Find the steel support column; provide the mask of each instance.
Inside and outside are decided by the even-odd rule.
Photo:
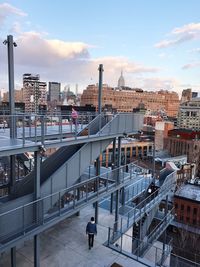
[[[11,139],[15,139],[16,135],[15,122],[14,113],[15,115],[15,106],[14,87],[14,59],[13,46],[17,46],[15,42],[13,42],[13,37],[12,35],[8,35],[6,40],[4,42],[5,46],[7,43],[8,59],[8,76],[9,82],[8,80],[9,86],[9,103],[10,121],[9,119],[10,137]],[[16,159],[15,155],[11,155],[13,156],[10,156],[10,179],[9,192],[11,191],[16,181],[15,163],[15,159]],[[16,266],[16,249],[14,246],[11,250],[11,266]]]
[[[163,248],[163,252],[164,254],[166,243],[167,245],[167,233],[166,235],[167,228],[164,233],[164,237]],[[168,211],[168,195],[166,196],[165,205],[165,218],[166,218]]]
[[[113,169],[114,169],[116,165],[116,138],[113,138],[113,143],[112,158],[112,165],[113,163],[112,168]]]
[[[115,195],[115,219],[114,230],[117,231],[118,229],[119,221],[118,223],[119,217],[119,190],[116,190]]]
[[[116,181],[118,185],[120,182],[120,172],[119,168],[121,164],[121,137],[118,137],[118,151],[117,166],[118,170],[117,168],[117,174]],[[116,193],[115,210],[115,230],[116,232],[118,228],[119,212],[119,190],[117,190]]]
[[[16,267],[16,247],[12,247],[14,248],[11,248],[11,267]]]
[[[116,166],[116,138],[113,138],[113,143],[112,158],[112,163],[111,167],[112,165],[112,170],[114,170]],[[111,193],[110,202],[110,212],[112,215],[113,211],[113,201],[114,197],[113,194],[115,193]]]
[[[40,197],[40,166],[41,162],[40,157],[40,152],[36,151],[37,152],[34,152],[35,173],[34,186],[34,192],[35,200],[39,199]],[[40,265],[40,240],[39,234],[34,236],[34,267],[39,267]],[[40,221],[41,207],[40,202],[36,204],[35,210],[36,222],[38,222]],[[42,215],[43,217],[43,214]]]
[[[4,44],[7,45],[8,61],[8,69],[9,97],[9,110],[10,118],[9,123],[10,133],[10,137],[11,139],[15,139],[16,135],[15,120],[14,113],[15,115],[15,106],[14,87],[14,59],[13,46],[16,46],[16,44],[17,43],[13,42],[13,37],[12,35],[8,35],[7,38],[8,39],[4,41]],[[16,157],[13,155],[11,156],[10,157],[10,186],[9,191],[11,191],[16,181],[15,165],[15,161]]]
[[[112,215],[113,211],[113,193],[111,193],[110,202],[110,212]]]
[[[40,267],[40,240],[39,235],[35,235],[34,238],[34,267]]]
[[[98,223],[99,206],[99,202],[97,200],[94,204],[95,208],[95,222]],[[100,174],[100,161],[99,156],[96,161],[96,176],[99,176]],[[99,187],[98,183],[98,179],[95,186],[95,188],[96,186],[95,191],[98,191],[98,187]]]
[[[40,197],[40,166],[41,162],[40,157],[40,152],[36,151],[34,153],[34,162],[35,172],[34,187],[34,194],[35,200],[39,199]]]

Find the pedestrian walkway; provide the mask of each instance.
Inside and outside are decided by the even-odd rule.
[[[108,226],[113,226],[114,216],[109,214],[109,211],[99,208],[99,221],[97,228],[98,233],[95,237],[94,246],[90,251],[88,248],[88,241],[86,233],[86,226],[91,216],[94,216],[94,209],[91,205],[81,210],[79,217],[78,215],[64,220],[58,224],[52,227],[40,235],[40,244],[41,248],[40,253],[40,263],[41,267],[110,267],[113,263],[117,263],[124,267],[143,267],[144,265],[104,246],[103,243],[107,240],[108,234]],[[24,245],[17,249],[17,267],[34,267],[33,240],[24,242]],[[11,267],[9,254],[5,253],[1,257],[0,267]]]

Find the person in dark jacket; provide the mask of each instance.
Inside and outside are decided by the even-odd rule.
[[[97,235],[97,227],[95,222],[94,217],[91,217],[91,221],[87,223],[86,230],[86,234],[88,234],[88,242],[89,248],[90,250],[92,246],[93,248],[94,240],[94,235]]]

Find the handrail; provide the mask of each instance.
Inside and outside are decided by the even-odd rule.
[[[13,212],[13,211],[21,209],[27,206],[38,202],[54,196],[58,194],[60,193],[58,192],[65,192],[73,190],[78,188],[82,186],[92,182],[100,178],[102,179],[105,178],[100,175],[99,175],[91,177],[89,180],[85,181],[83,181],[77,184],[66,188],[58,191],[52,194],[47,195],[42,198],[35,200],[23,205],[11,210],[5,212],[0,214],[0,217],[4,215],[10,213],[8,212]],[[114,169],[115,170],[109,170],[106,172],[101,175],[103,175],[116,172],[116,170],[119,170],[125,168],[125,167],[130,165],[133,163],[129,163],[129,164],[124,165]],[[143,179],[142,177],[139,181]],[[138,181],[135,182],[138,183]],[[131,178],[131,173],[130,176]]]

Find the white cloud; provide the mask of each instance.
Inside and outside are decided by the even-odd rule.
[[[156,48],[164,48],[180,44],[187,41],[196,39],[200,39],[200,23],[191,23],[181,27],[173,29],[170,34],[171,38],[166,40],[163,40],[161,41],[156,44],[155,45]]]
[[[161,90],[161,89],[174,91],[178,91],[180,86],[180,82],[179,80],[172,77],[165,78],[159,77],[151,77],[149,78],[144,78],[142,82],[143,82],[143,86],[145,89],[152,90]]]
[[[82,42],[67,42],[59,40],[51,40],[45,38],[42,34],[35,32],[26,32],[17,37],[16,41],[18,45],[17,49],[15,53],[16,57],[16,63],[21,65],[28,66],[47,67],[47,68],[54,67],[67,60],[75,58],[81,58],[79,59],[87,58],[89,54],[88,49],[89,45]]]
[[[191,24],[187,24],[181,27],[176,28],[172,30],[172,34],[179,34],[192,33],[199,32],[200,30],[200,23],[189,23]]]
[[[92,45],[81,42],[68,42],[61,40],[57,40],[47,39],[46,35],[36,32],[23,32],[15,40],[18,46],[14,49],[15,59],[15,66],[16,78],[18,82],[22,81],[22,74],[27,72],[34,73],[38,73],[41,75],[41,79],[45,81],[58,81],[68,83],[78,83],[85,84],[98,82],[98,64],[104,64],[104,83],[108,83],[112,86],[116,86],[122,68],[127,77],[133,74],[150,73],[154,73],[160,70],[154,67],[148,66],[132,61],[125,57],[115,57],[113,56],[97,58],[91,58],[89,51]],[[5,56],[4,63],[7,62]]]
[[[186,65],[182,66],[182,70],[183,68],[184,70],[193,68],[198,67],[200,66],[200,62],[192,62],[194,63],[184,64]]]
[[[8,16],[13,15],[22,16],[26,16],[27,14],[20,9],[17,8],[7,3],[4,3],[0,4],[0,23],[1,27]]]
[[[191,50],[188,52],[195,53],[200,53],[200,48],[195,48]]]

